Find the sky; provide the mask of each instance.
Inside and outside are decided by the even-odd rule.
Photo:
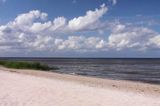
[[[115,58],[119,57],[128,58],[128,57],[132,58],[136,57],[143,58],[160,58],[160,4],[160,0],[0,0],[0,57],[98,57]]]

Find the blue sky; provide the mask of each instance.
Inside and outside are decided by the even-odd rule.
[[[160,2],[159,0],[22,0],[0,0],[0,51],[1,49],[0,56],[25,56],[60,57],[160,57],[160,6],[159,8]]]
[[[138,15],[141,15],[149,17],[160,17],[159,12],[159,7],[160,1],[158,0],[117,0],[117,4],[114,6],[112,6],[110,0],[66,0],[68,1],[60,0],[22,0],[24,1],[16,0],[6,0],[6,2],[1,2],[4,0],[1,0],[0,9],[1,16],[1,20],[5,20],[0,22],[7,22],[14,18],[19,14],[27,12],[31,10],[40,10],[49,14],[49,18],[51,18],[51,19],[58,16],[64,16],[68,18],[72,18],[76,16],[84,15],[84,13],[88,10],[98,8],[99,6],[100,5],[104,3],[110,8],[110,10],[104,17],[104,18],[111,17],[113,18],[118,17],[123,17],[121,18],[130,17],[134,17]]]

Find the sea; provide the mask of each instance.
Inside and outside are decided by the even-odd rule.
[[[0,60],[8,60],[21,61],[25,61],[40,62],[40,63],[49,65],[51,67],[55,67],[59,69],[55,70],[51,70],[51,71],[59,73],[75,75],[79,75],[93,77],[101,78],[105,79],[122,80],[136,81],[140,82],[156,84],[160,84],[160,58],[28,58],[20,57],[22,58],[12,57],[1,57]]]

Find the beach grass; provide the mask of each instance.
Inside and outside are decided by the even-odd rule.
[[[45,71],[57,69],[56,67],[49,67],[48,65],[42,64],[38,62],[31,62],[17,61],[0,61],[0,65],[1,65],[8,68],[21,69],[29,69],[40,70],[44,70]]]

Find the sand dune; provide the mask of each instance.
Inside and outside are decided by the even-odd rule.
[[[116,89],[109,88],[105,87],[90,86],[86,84],[82,84],[72,81],[49,78],[34,76],[22,74],[5,71],[0,70],[0,106],[160,106],[160,95],[158,96],[152,95],[148,95],[144,93],[128,92],[124,90]]]

